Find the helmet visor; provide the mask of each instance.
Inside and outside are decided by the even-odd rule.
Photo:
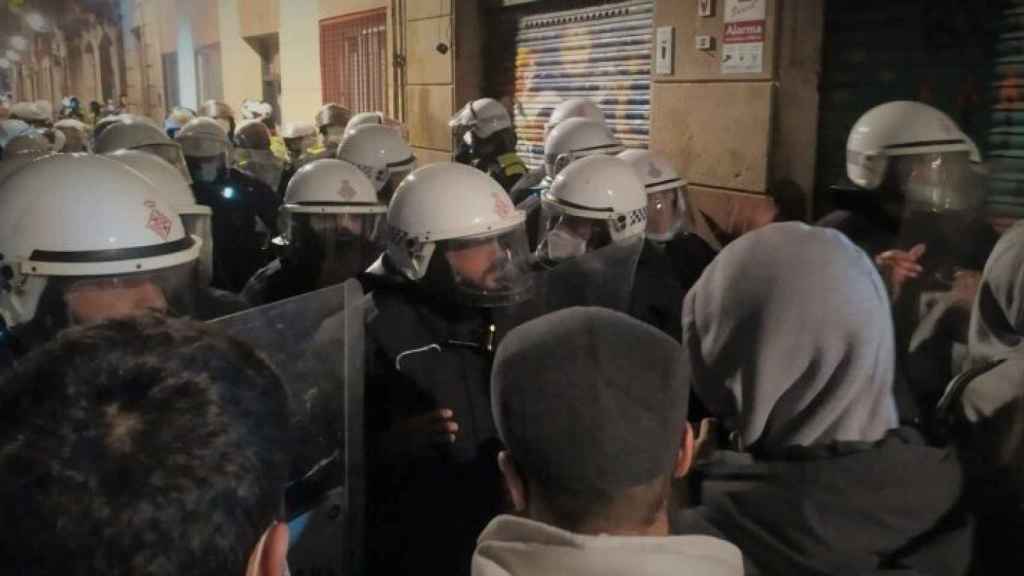
[[[234,154],[233,166],[240,171],[264,183],[274,191],[278,190],[284,169],[284,163],[269,150],[235,149]]]
[[[190,173],[182,151],[182,147],[177,144],[170,143],[168,144],[156,144],[141,146],[137,148],[137,150],[154,155],[162,159],[178,169],[189,183],[192,182]]]
[[[227,153],[228,149],[228,142],[213,138],[208,138],[192,136],[179,136],[178,139],[184,156],[189,157],[209,157],[223,155]]]
[[[977,208],[981,200],[974,173],[971,168],[968,152],[942,152],[893,157],[890,161],[890,177],[895,179],[896,186],[905,195],[909,209],[918,211],[939,212],[961,212]]]
[[[344,138],[345,132],[345,127],[337,125],[327,125],[324,129],[325,147],[334,151]]]
[[[207,286],[212,282],[213,274],[213,245],[212,218],[211,214],[182,214],[182,221],[187,234],[200,239],[202,243],[200,250],[198,265],[199,281],[199,286]]]
[[[433,255],[443,257],[451,271],[456,296],[470,306],[483,307],[498,307],[511,305],[529,298],[533,292],[533,277],[529,269],[529,250],[524,226],[520,225],[493,235],[468,239],[456,239],[441,241],[438,245],[439,254]]]
[[[194,261],[161,270],[122,275],[64,278],[63,296],[68,312],[68,316],[73,324],[90,324],[110,319],[130,317],[149,312],[156,312],[173,316],[192,316],[195,310],[196,270]]]
[[[665,190],[648,193],[647,198],[647,237],[659,242],[665,242],[670,240],[678,234],[687,230],[687,207],[685,186],[675,189]]]
[[[291,214],[286,223],[286,235],[294,260],[309,262],[318,268],[316,275],[318,288],[339,284],[361,273],[373,263],[384,250],[382,228],[383,214],[328,213],[324,214],[298,214]]]

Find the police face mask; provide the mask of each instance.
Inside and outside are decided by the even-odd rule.
[[[544,255],[548,260],[557,261],[565,260],[583,255],[587,249],[587,241],[561,228],[557,228],[548,233],[545,239],[544,246]]]

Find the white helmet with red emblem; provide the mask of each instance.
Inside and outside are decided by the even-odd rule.
[[[160,288],[167,303],[188,301],[194,287],[195,267],[202,241],[186,234],[181,217],[163,200],[164,194],[142,175],[115,160],[101,156],[72,154],[48,156],[28,164],[0,184],[0,313],[10,328],[33,321],[42,306],[63,306],[77,289],[117,288],[145,280]],[[180,301],[174,297],[176,291],[184,295]],[[187,315],[189,310],[174,310]]]

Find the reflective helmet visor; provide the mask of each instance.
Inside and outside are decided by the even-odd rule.
[[[529,267],[529,254],[525,226],[521,225],[495,234],[467,239],[453,239],[439,242],[433,258],[443,257],[451,274],[451,282],[455,290],[456,297],[468,305],[482,307],[498,307],[512,305],[528,298],[533,294],[534,279]]]

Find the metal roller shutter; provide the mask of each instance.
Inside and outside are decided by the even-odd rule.
[[[508,81],[502,88],[506,96],[511,96],[514,103],[514,122],[519,139],[518,153],[533,168],[543,163],[543,128],[554,107],[568,97],[586,97],[599,105],[615,135],[627,146],[646,148],[649,138],[652,25],[654,6],[653,0],[635,0],[563,11],[514,17],[512,22],[506,23],[508,34],[514,35],[514,54],[505,69]]]

